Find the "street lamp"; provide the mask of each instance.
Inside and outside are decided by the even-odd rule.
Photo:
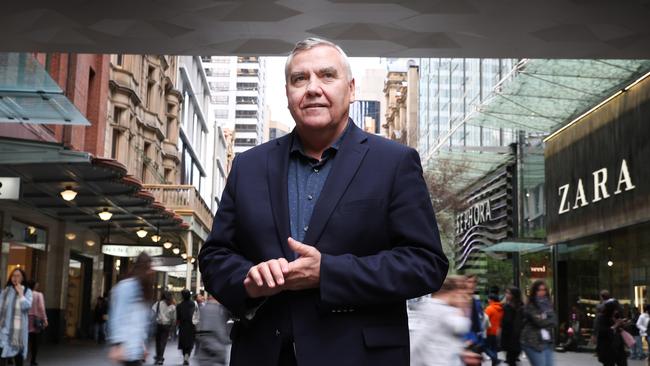
[[[147,231],[142,228],[136,232],[136,233],[139,238],[145,238],[148,233]]]
[[[108,211],[108,208],[104,208],[103,211],[99,212],[98,215],[99,216],[101,220],[106,221],[110,220],[113,214],[112,213]]]
[[[86,243],[87,246],[91,247],[95,245],[95,242],[92,240],[87,240]]]
[[[76,238],[76,234],[72,232],[68,233],[65,234],[65,235],[68,240],[74,240]]]
[[[65,190],[60,192],[60,194],[64,200],[68,201],[72,201],[76,197],[77,193],[76,191],[72,190],[72,187],[67,185]]]

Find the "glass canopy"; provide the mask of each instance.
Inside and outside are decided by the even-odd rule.
[[[0,123],[28,123],[51,124],[84,125],[91,125],[88,121],[77,109],[43,67],[30,53],[0,53]]]

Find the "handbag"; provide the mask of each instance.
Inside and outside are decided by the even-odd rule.
[[[622,330],[620,331],[621,337],[622,337],[624,342],[627,346],[628,348],[632,348],[636,343],[636,342],[633,336],[628,332],[624,330]]]
[[[37,317],[34,317],[33,324],[34,328],[38,331],[40,332],[41,331],[45,328],[43,320]]]

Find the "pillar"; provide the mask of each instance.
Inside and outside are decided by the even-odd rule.
[[[191,290],[192,274],[192,266],[191,261],[193,249],[193,242],[192,231],[188,229],[187,233],[186,246],[186,254],[187,252],[186,263],[187,268],[186,271],[186,283],[185,288]]]

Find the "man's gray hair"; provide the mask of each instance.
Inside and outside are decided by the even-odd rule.
[[[347,76],[349,82],[353,79],[351,67],[349,62],[348,57],[341,47],[330,41],[323,39],[311,37],[296,43],[293,49],[288,56],[285,65],[285,80],[289,81],[289,66],[294,56],[299,53],[305,51],[309,50],[318,46],[327,46],[335,48],[343,57],[343,62],[346,69]]]

